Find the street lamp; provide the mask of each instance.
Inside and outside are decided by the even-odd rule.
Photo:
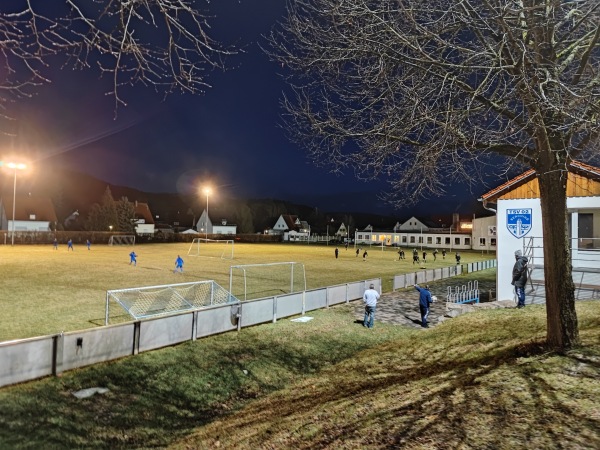
[[[209,196],[212,192],[210,187],[207,187],[203,189],[203,191],[206,195],[206,209],[205,226],[206,224],[205,231],[205,237],[207,240],[208,230],[208,223],[209,217],[208,219],[209,205],[209,199],[208,201]]]
[[[14,180],[13,199],[12,222],[11,246],[14,246],[15,222],[16,200],[16,188],[17,174],[17,170],[23,170],[27,167],[25,164],[21,163],[8,162],[6,166],[14,170]]]
[[[329,227],[329,223],[332,223],[332,225],[334,221],[333,217],[330,222],[327,223],[327,244],[325,245],[328,245],[329,241],[329,233],[328,231]]]

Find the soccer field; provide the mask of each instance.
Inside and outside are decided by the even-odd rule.
[[[82,245],[69,252],[64,244],[55,251],[52,246],[0,246],[0,280],[2,284],[0,327],[0,341],[24,338],[77,330],[104,325],[106,290],[208,280],[213,280],[225,288],[229,288],[229,269],[231,265],[254,264],[295,261],[304,264],[308,289],[381,277],[384,291],[391,291],[393,275],[419,270],[410,260],[398,261],[397,249],[375,247],[369,248],[367,260],[363,260],[362,253],[357,257],[354,249],[339,247],[339,259],[334,256],[335,246],[296,244],[235,244],[234,260],[187,256],[190,243],[150,244],[132,246],[92,246],[90,251]],[[491,259],[496,255],[461,251],[462,263]],[[439,254],[436,262],[428,262],[427,268],[443,267],[455,264],[453,253],[449,253],[444,261]],[[185,260],[183,274],[173,272],[178,254]],[[133,249],[137,254],[137,266],[129,265],[129,254]]]

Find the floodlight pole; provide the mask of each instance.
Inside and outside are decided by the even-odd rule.
[[[208,217],[209,209],[209,194],[211,193],[211,189],[210,188],[206,188],[205,187],[204,192],[206,195],[206,211],[205,226],[206,224],[205,233],[205,239],[208,239],[208,225],[209,215]]]
[[[14,170],[14,181],[13,192],[12,225],[11,242],[11,246],[14,246],[15,224],[16,200],[16,192],[17,174],[17,170],[22,170],[26,168],[26,165],[22,163],[16,163],[10,162],[6,165]]]

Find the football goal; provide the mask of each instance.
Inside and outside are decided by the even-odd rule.
[[[199,238],[194,238],[188,250],[188,256],[211,257],[225,259],[233,259],[234,255],[234,240],[222,240]]]
[[[117,245],[135,245],[135,235],[113,235],[109,237],[108,245],[110,246]]]
[[[306,282],[305,269],[303,263],[293,262],[282,262],[278,263],[274,263],[243,265],[230,266],[230,283],[229,290],[234,296],[240,300],[248,300],[268,297],[296,292],[300,292],[306,290]]]
[[[211,280],[206,281],[182,283],[166,285],[139,287],[113,290],[108,290],[106,296],[105,325],[109,324],[111,301],[118,304],[135,320],[179,313],[215,305],[238,302],[236,298],[215,282]]]

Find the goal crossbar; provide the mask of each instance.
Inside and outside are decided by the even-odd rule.
[[[233,259],[234,255],[234,241],[226,239],[218,239],[194,238],[188,250],[188,256],[211,257],[225,259]]]

